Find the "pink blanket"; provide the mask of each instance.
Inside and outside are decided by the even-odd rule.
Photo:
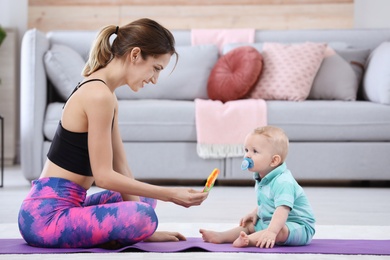
[[[193,29],[191,32],[192,45],[196,45],[213,44],[217,45],[220,51],[220,54],[222,54],[222,49],[225,44],[230,43],[253,43],[254,41],[255,29]]]
[[[196,99],[195,102],[196,127],[197,133],[197,149],[198,155],[202,158],[215,158],[238,157],[242,157],[244,154],[243,146],[246,135],[255,128],[267,125],[267,113],[266,102],[261,99],[247,99],[224,102],[219,101]]]

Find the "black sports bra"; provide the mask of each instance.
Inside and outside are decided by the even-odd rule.
[[[60,121],[51,145],[47,155],[48,159],[57,165],[69,171],[85,176],[92,176],[92,171],[90,163],[88,148],[88,133],[86,132],[81,133],[73,132],[66,130],[62,125]],[[99,79],[91,79],[77,85],[66,101],[65,104],[73,94],[79,88],[83,85],[89,82],[94,81],[100,81],[106,84],[103,80]],[[114,115],[115,117],[115,110]]]

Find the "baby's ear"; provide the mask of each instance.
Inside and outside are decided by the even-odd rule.
[[[282,161],[281,156],[279,155],[273,155],[272,158],[271,165],[269,166],[274,167],[276,167],[280,165]]]

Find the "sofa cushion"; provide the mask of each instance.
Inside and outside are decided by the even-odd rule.
[[[388,106],[366,101],[347,102],[343,101],[307,100],[301,102],[272,100],[267,102],[267,120],[269,125],[276,125],[284,129],[292,142],[300,141],[305,142],[346,142],[350,141],[365,142],[371,141],[376,142],[390,141],[390,116]],[[196,142],[195,107],[195,102],[191,101],[167,100],[119,100],[119,127],[124,142]],[[61,116],[63,103],[50,103],[47,107],[44,124],[44,135],[47,140],[52,140]]]
[[[83,79],[82,72],[85,62],[79,53],[69,47],[65,45],[57,44],[53,44],[51,48],[45,53],[44,58],[44,62],[48,78],[62,99],[66,100],[78,83]]]
[[[323,59],[326,46],[326,43],[319,43],[308,42],[299,44],[264,43],[262,52],[264,68],[260,79],[255,87],[249,95],[252,98],[259,98],[269,100],[287,100],[300,101],[305,100],[308,96],[315,76],[320,66]]]
[[[366,99],[378,103],[390,105],[390,75],[389,71],[390,65],[390,42],[383,42],[371,53],[368,59],[365,76],[363,82],[363,94]]]
[[[344,42],[328,42],[326,50],[327,54],[324,58],[314,80],[309,94],[308,99],[344,100],[356,100],[357,91],[362,80],[364,71],[364,66],[370,51],[369,49],[355,49],[346,43]],[[232,43],[224,45],[223,53],[227,53],[230,51],[242,46],[252,46],[262,53],[264,43],[254,43],[250,44],[246,43]],[[293,43],[297,45],[301,43]]]
[[[390,118],[389,107],[379,104],[367,101],[360,101],[348,102],[336,100],[332,101],[324,100],[306,100],[301,102],[285,101],[267,101],[268,125],[276,125],[284,129],[289,137],[290,141],[315,142],[349,142],[358,141],[363,142],[378,141],[376,142],[390,141]]]
[[[309,94],[308,99],[340,100],[353,101],[357,99],[357,94],[364,70],[364,66],[370,50],[363,50],[347,49],[334,51],[334,50],[328,46],[325,57],[318,71]]]
[[[143,89],[136,93],[130,90],[128,86],[123,86],[117,89],[116,92],[118,99],[157,99],[180,100],[193,100],[197,98],[207,99],[207,81],[211,71],[218,59],[218,48],[214,45],[201,45],[199,46],[177,46],[176,49],[179,55],[179,58],[175,69],[173,70],[175,63],[175,57],[173,56],[167,67],[161,72],[156,85],[150,84],[146,85]]]
[[[207,89],[209,98],[215,100],[219,100],[223,102],[240,99],[246,96],[252,89],[258,81],[262,67],[262,56],[256,49],[250,46],[243,46],[235,49],[222,56],[217,62],[211,72],[208,82]]]

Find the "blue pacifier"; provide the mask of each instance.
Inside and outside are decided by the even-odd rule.
[[[242,162],[241,167],[242,170],[247,170],[248,168],[252,168],[254,165],[254,163],[252,159],[250,158],[245,157]]]

